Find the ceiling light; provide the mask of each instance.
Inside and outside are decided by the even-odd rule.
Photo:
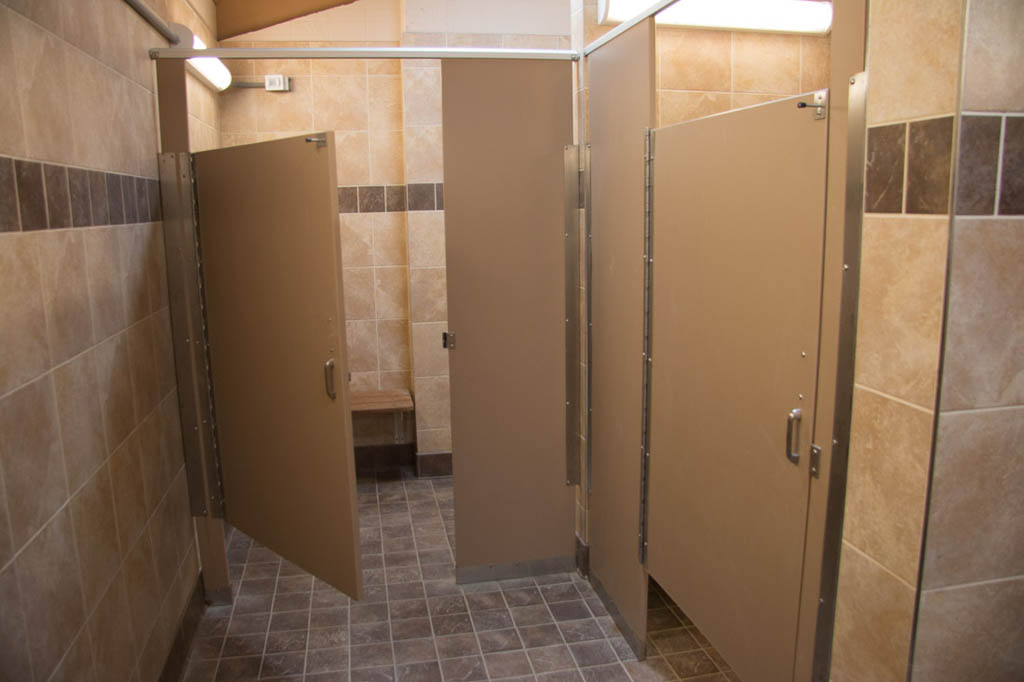
[[[187,63],[201,79],[211,87],[219,91],[225,90],[231,83],[232,77],[230,72],[220,59],[213,57],[194,57],[188,59]],[[193,49],[207,49],[205,43],[197,36],[193,34]]]
[[[659,24],[708,29],[813,34],[825,35],[831,27],[833,11],[831,2],[812,0],[679,0],[657,14],[655,18]],[[621,23],[641,14],[656,3],[649,0],[598,0],[598,19],[601,24]]]

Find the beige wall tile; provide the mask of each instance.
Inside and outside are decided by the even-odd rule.
[[[343,264],[345,267],[368,266],[373,265],[373,214],[342,214],[340,217]]]
[[[412,386],[412,379],[410,371],[382,371],[380,374],[380,387],[382,390],[393,389],[411,390]]]
[[[69,231],[59,231],[48,234],[37,242],[52,362],[59,363],[91,346],[94,341],[86,280],[85,253],[84,244],[80,234]]]
[[[449,375],[449,362],[448,351],[441,346],[442,333],[447,330],[447,324],[443,322],[432,322],[430,323],[417,323],[412,325],[413,351],[413,366],[417,377],[445,376]]]
[[[158,391],[158,395],[165,396],[176,388],[176,382],[173,349],[173,343],[169,309],[165,308],[154,314],[153,323],[154,357],[155,356]]]
[[[67,652],[50,678],[48,682],[92,682],[95,678],[95,669],[90,639],[84,627],[70,646]]]
[[[914,589],[844,542],[841,555],[832,657],[831,682],[902,682],[906,680],[915,602]]]
[[[68,511],[66,507],[54,517],[23,551],[16,560],[16,568],[35,679],[47,679],[70,645],[85,619],[81,582],[75,555],[74,537]]]
[[[119,123],[123,124],[123,112],[112,111],[126,100],[124,78],[98,62],[72,50],[68,61],[69,81],[68,99],[73,117],[74,143],[72,149],[73,162],[81,165],[110,170],[121,169],[122,141],[112,139],[110,135],[101,134],[110,126],[111,117],[120,118]]]
[[[970,0],[969,6],[964,67],[963,106],[965,110],[1007,111],[1024,112],[1024,83],[1019,76],[1021,66],[1024,62],[1024,43],[1021,39],[1021,28],[1024,24],[1024,6],[1016,0]]]
[[[867,67],[872,76],[868,88],[867,121],[871,124],[952,113],[956,110],[956,96],[959,77],[963,0],[875,0],[870,7],[868,32]]]
[[[800,86],[800,93],[829,87],[829,83],[831,55],[830,57],[831,36],[802,36],[800,40],[801,45],[800,62],[801,67]]]
[[[351,380],[349,385],[350,391],[373,391],[379,389],[379,372],[351,372]]]
[[[405,165],[407,182],[443,182],[443,164],[442,131],[441,126],[414,126],[405,128]]]
[[[318,76],[313,79],[313,127],[318,130],[355,131],[366,130],[368,126],[367,81],[365,77],[337,76]]]
[[[732,86],[735,91],[796,94],[800,88],[800,36],[737,32],[733,34],[733,77]]]
[[[106,459],[108,452],[106,445],[93,353],[89,351],[54,369],[53,375],[57,408],[69,489],[74,492],[91,477]]]
[[[926,504],[933,421],[931,414],[858,388],[855,392],[851,432],[845,519],[843,537],[908,583],[916,584]]]
[[[373,236],[374,264],[379,266],[394,265],[408,265],[406,222],[406,212],[390,212],[373,214]]]
[[[0,127],[0,153],[8,154],[14,156],[25,156],[25,135],[21,115],[21,105],[18,97],[2,97],[0,101],[0,119],[3,123]],[[0,73],[15,75],[17,70],[11,33],[13,21],[13,13],[5,8],[0,7]]]
[[[0,664],[10,680],[32,680],[31,664],[28,648],[27,635],[16,574],[16,567],[13,563],[0,572],[0,602],[6,606],[0,610],[0,638],[5,643],[0,653]]]
[[[928,533],[924,563],[923,586],[931,588],[1024,575],[1024,495],[1024,456],[1024,407],[940,415],[929,505]]]
[[[354,375],[358,372],[379,372],[377,337],[377,323],[374,319],[366,321],[346,321],[347,343],[349,369]]]
[[[150,249],[150,241],[154,239],[154,231],[150,225],[132,225],[116,229],[120,262],[120,272],[123,279],[122,289],[125,302],[126,322],[130,325],[141,320],[151,312],[148,260],[148,253]]]
[[[137,649],[141,651],[152,626],[158,615],[163,592],[160,588],[156,575],[151,544],[147,533],[142,533],[137,542],[128,551],[125,557],[122,569],[127,590],[132,623],[142,625],[133,627]]]
[[[659,87],[664,89],[683,90],[730,91],[732,79],[732,34],[728,32],[658,28],[656,38],[659,68]]]
[[[942,395],[942,408],[947,410],[1024,404],[1024,297],[1020,296],[1024,288],[1024,219],[976,220],[956,218],[953,237]]]
[[[407,213],[409,248],[409,264],[414,267],[445,266],[445,246],[444,211],[416,211]]]
[[[139,422],[156,407],[160,399],[156,364],[154,350],[153,327],[150,317],[129,328],[124,335],[127,342],[136,418]]]
[[[47,521],[67,499],[68,491],[61,449],[53,384],[50,376],[46,376],[8,395],[0,403],[0,462],[2,462],[11,531],[15,549],[21,548]]]
[[[0,394],[8,392],[45,371],[50,365],[50,357],[42,282],[35,246],[38,235],[28,234],[0,234],[0,326],[0,346],[5,350],[0,355]]]
[[[5,487],[0,480],[0,566],[6,565],[9,560],[13,557],[14,553],[13,541],[11,536]],[[0,635],[4,635],[5,619],[0,616]],[[0,587],[0,597],[3,597],[2,587]]]
[[[222,133],[251,134],[257,132],[257,115],[260,99],[260,91],[256,89],[244,88],[230,88],[220,94],[220,129]],[[226,60],[230,63],[235,60]]]
[[[366,132],[336,133],[337,166],[338,184],[347,186],[370,184],[369,139]]]
[[[373,268],[365,267],[343,269],[345,318],[350,321],[376,319],[375,308],[375,289]]]
[[[113,449],[119,446],[137,424],[131,374],[131,355],[127,338],[123,334],[111,338],[95,347],[94,355],[97,374],[98,392],[104,417],[105,431],[109,448]]]
[[[85,231],[84,236],[88,277],[88,286],[95,338],[105,339],[126,327],[126,312],[123,291],[124,283],[118,241],[118,228],[96,228]]]
[[[243,134],[237,133],[221,133],[219,147],[222,148],[255,143],[259,141],[258,133],[247,133]]]
[[[502,36],[493,34],[481,33],[454,33],[450,32],[446,34],[446,43],[448,47],[479,48],[498,48],[502,47]]]
[[[857,339],[856,377],[858,383],[911,402],[931,410],[935,402],[945,278],[948,219],[944,217],[932,218],[913,218],[865,216],[863,223],[860,294]]]
[[[103,467],[87,482],[71,500],[70,509],[87,613],[91,612],[104,594],[118,570],[121,559],[111,484],[107,468]]]
[[[449,452],[452,450],[451,433],[450,429],[430,429],[418,430],[416,435],[417,441],[417,453]]]
[[[370,158],[370,184],[405,184],[405,172],[403,160],[403,130],[371,130],[369,134]]]
[[[403,121],[402,106],[402,78],[397,75],[376,75],[368,77],[369,128],[373,130],[386,130],[390,131],[401,130]]]
[[[262,90],[253,90],[257,95],[257,131],[262,132],[304,132],[314,130],[314,98],[312,77],[292,77],[292,91],[285,93],[273,93]],[[317,100],[318,108],[324,102]],[[321,92],[316,92],[318,98]]]
[[[502,47],[506,49],[537,49],[548,50],[565,49],[560,47],[560,36],[548,35],[512,34],[507,34],[502,36]]]
[[[428,377],[426,378],[416,378],[414,395],[416,407],[416,422],[417,430],[444,428],[450,428],[450,406],[449,383],[448,377]]]
[[[376,307],[378,319],[409,319],[409,280],[408,268],[397,266],[393,267],[379,267],[375,268]]]
[[[357,59],[319,59],[311,61],[310,65],[313,75],[330,75],[363,76],[367,75],[367,60]],[[310,47],[361,47],[363,43],[341,42],[318,42],[310,41]]]
[[[367,61],[367,70],[369,75],[400,75],[402,66],[401,64],[402,60],[392,59],[373,59]],[[369,45],[373,47],[382,47],[387,46],[379,44]],[[388,46],[396,46],[398,45],[386,45]]]
[[[20,102],[27,154],[32,158],[68,162],[73,149],[72,122],[67,94],[69,85],[67,74],[68,48],[63,41],[16,15],[11,20],[11,35],[16,67],[14,83],[16,97]]]
[[[380,352],[380,370],[385,371],[410,370],[410,353],[409,349],[410,337],[409,322],[406,318],[397,320],[379,320],[378,325],[378,340]]]
[[[1024,663],[1020,645],[1021,629],[1020,614],[1024,612],[1024,578],[1018,577],[1011,580],[924,592],[921,598],[912,677],[912,682],[958,682],[962,680],[1020,680],[1024,674]]]
[[[443,321],[447,319],[447,301],[446,268],[413,268],[410,273],[411,297],[411,318],[413,322],[426,322]]]
[[[695,92],[686,92],[662,90],[659,94],[659,117],[661,126],[668,126],[726,111],[731,108],[731,98],[729,93]]]
[[[135,643],[131,627],[129,603],[123,575],[118,572],[103,598],[91,616],[88,625],[89,633],[95,652],[95,664],[100,680],[128,679],[136,660]]]
[[[109,461],[109,468],[116,510],[119,538],[121,547],[126,550],[132,546],[141,532],[148,517],[147,513],[142,472],[139,457],[139,438],[137,433],[131,436],[118,448],[112,454]]]
[[[405,67],[402,74],[403,102],[405,125],[410,126],[440,126],[442,122],[441,101],[441,70],[436,68],[415,68]]]
[[[159,411],[154,411],[142,421],[137,431],[138,453],[147,517],[153,514],[168,488],[177,468],[171,458],[168,446],[164,441],[164,425]]]

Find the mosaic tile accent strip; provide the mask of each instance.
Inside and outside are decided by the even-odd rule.
[[[9,232],[125,224],[162,220],[159,182],[155,179],[111,173],[0,156],[0,232]]]
[[[339,213],[365,213],[443,210],[443,183],[413,183],[406,185],[338,186]],[[0,184],[3,183],[2,171],[0,171]]]

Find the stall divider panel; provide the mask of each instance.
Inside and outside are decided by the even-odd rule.
[[[355,598],[360,598],[362,581],[353,447],[347,383],[334,135],[330,132],[198,153],[194,155],[204,296],[219,458],[223,482],[226,520],[280,555]]]
[[[824,236],[827,120],[816,120],[810,94],[656,130],[654,165],[654,231],[653,340],[649,572],[702,631],[744,682],[793,680],[802,583],[815,405]]]
[[[566,484],[565,262],[564,147],[572,142],[572,63],[540,60],[443,60],[442,87],[448,323],[459,343],[449,351],[456,539],[456,577],[461,583],[570,570],[574,565],[573,488]]]
[[[643,656],[647,629],[647,574],[639,556],[641,515],[644,343],[644,191],[646,130],[656,124],[655,91],[655,32],[653,18],[632,28],[589,55],[589,119],[591,154],[592,273],[591,278],[591,412],[589,532],[591,578],[636,654]]]

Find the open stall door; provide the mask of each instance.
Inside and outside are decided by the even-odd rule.
[[[648,579],[638,551],[641,520],[643,365],[644,341],[644,178],[646,129],[655,126],[655,26],[652,18],[636,26],[588,56],[591,160],[591,383],[591,403],[589,529],[591,578],[636,652],[642,656],[646,633]]]
[[[205,306],[219,451],[227,521],[292,562],[357,599],[362,595],[353,447],[346,376],[346,359],[341,285],[334,135],[328,133],[197,153],[194,157]]]
[[[443,60],[443,123],[448,319],[456,344],[449,344],[456,541],[456,578],[463,582],[568,570],[574,565],[572,488],[566,485],[565,399],[564,146],[572,143],[572,83],[570,62],[531,60]]]
[[[824,233],[827,121],[816,117],[816,107],[797,108],[798,102],[812,102],[811,94],[657,130],[654,137],[653,187],[654,233],[649,572],[703,632],[745,682],[777,682],[793,678],[811,467]]]

